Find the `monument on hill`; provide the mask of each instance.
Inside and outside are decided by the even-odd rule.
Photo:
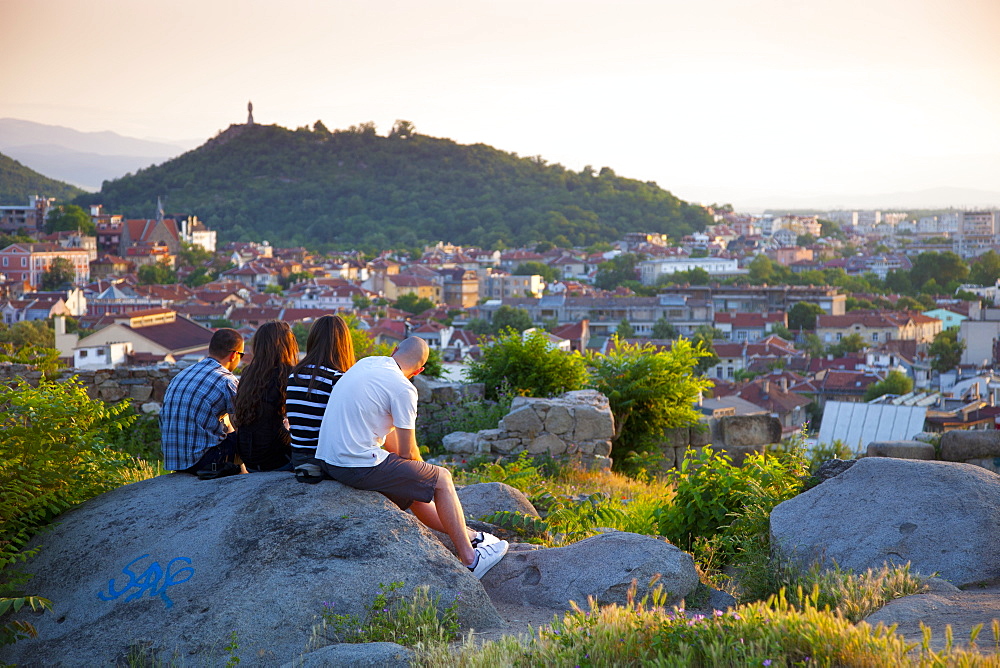
[[[255,124],[254,123],[252,112],[253,108],[252,101],[248,101],[248,116],[247,125],[251,126]]]

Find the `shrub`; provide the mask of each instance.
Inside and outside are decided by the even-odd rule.
[[[12,571],[11,565],[30,556],[22,550],[32,535],[55,516],[77,504],[120,485],[154,475],[152,468],[107,445],[109,435],[130,426],[135,416],[125,416],[126,404],[111,406],[90,399],[82,386],[73,378],[66,382],[41,381],[36,389],[20,379],[14,387],[0,386],[0,561],[0,596],[12,594],[25,580]],[[38,599],[18,596],[12,599],[0,598],[0,610],[18,608],[26,603],[34,607]],[[5,603],[21,599],[21,603]]]
[[[450,404],[427,420],[418,423],[418,442],[423,446],[427,446],[432,454],[441,454],[442,439],[445,435],[458,431],[474,433],[484,429],[496,429],[501,419],[509,412],[513,396],[505,385],[497,390],[497,401],[465,398]]]
[[[649,344],[630,344],[616,337],[607,355],[594,355],[589,358],[592,386],[608,397],[615,422],[616,433],[612,449],[612,458],[619,464],[630,451],[641,453],[650,450],[662,437],[664,429],[685,426],[698,421],[699,415],[695,408],[699,395],[711,386],[710,381],[694,372],[698,360],[708,354],[685,339],[678,339],[669,351],[658,350]]]
[[[472,362],[465,372],[467,381],[485,383],[487,399],[498,400],[498,390],[506,382],[515,394],[539,397],[550,397],[569,391],[582,389],[587,384],[587,368],[584,358],[577,353],[568,353],[550,346],[547,338],[543,332],[533,332],[526,336],[512,330],[508,331],[484,347],[481,358]]]

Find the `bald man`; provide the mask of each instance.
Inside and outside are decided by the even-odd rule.
[[[509,544],[487,533],[478,533],[465,527],[463,511],[449,470],[423,462],[416,439],[417,390],[409,380],[423,371],[428,355],[427,343],[419,337],[408,337],[396,348],[391,357],[374,356],[361,359],[344,374],[333,388],[322,420],[316,456],[327,476],[351,487],[381,492],[403,510],[410,509],[419,520],[432,529],[448,534],[456,547],[460,560],[479,579],[506,555]]]

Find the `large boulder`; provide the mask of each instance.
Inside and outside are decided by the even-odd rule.
[[[567,610],[571,600],[586,608],[588,596],[593,596],[602,604],[627,604],[629,588],[635,580],[638,598],[648,592],[651,579],[658,575],[657,584],[668,593],[668,604],[677,604],[700,584],[692,556],[667,542],[648,536],[622,532],[610,531],[561,548],[533,549],[525,545],[512,546],[508,556],[483,577],[483,584],[492,600],[504,603]]]
[[[804,568],[813,562],[828,566],[834,563],[857,572],[881,567],[886,563],[901,565],[910,562],[913,571],[927,575],[936,574],[958,586],[999,580],[1000,571],[1000,477],[981,468],[959,463],[873,457],[860,459],[847,471],[777,506],[771,514],[772,548],[781,560]]]
[[[504,483],[493,482],[468,485],[458,489],[458,495],[467,518],[478,519],[499,511],[518,512],[536,517],[540,515],[525,495],[518,489]]]
[[[54,601],[52,613],[28,615],[40,637],[0,649],[0,663],[53,666],[108,665],[139,645],[161,660],[189,665],[221,665],[228,655],[223,652],[235,631],[242,665],[279,665],[298,657],[307,648],[313,624],[325,605],[337,613],[362,614],[379,591],[379,583],[404,582],[402,594],[424,584],[447,605],[458,598],[460,623],[466,628],[497,628],[503,623],[478,580],[424,528],[378,493],[358,491],[329,480],[317,485],[299,485],[289,473],[261,473],[204,481],[178,473],[128,485],[98,497],[65,514],[54,529],[39,536],[43,548],[26,569],[34,574],[29,591]]]

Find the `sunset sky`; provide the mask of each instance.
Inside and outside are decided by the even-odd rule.
[[[383,135],[397,118],[411,120],[419,132],[541,157],[572,168],[611,166],[619,175],[653,181],[689,200],[739,203],[763,198],[896,192],[944,186],[1000,191],[1000,2],[996,0],[657,0],[403,1],[207,0],[0,0],[0,115],[90,131],[109,130],[133,137],[202,141],[245,117],[247,100],[253,100],[256,122],[295,127],[321,120],[332,130],[371,120]]]

